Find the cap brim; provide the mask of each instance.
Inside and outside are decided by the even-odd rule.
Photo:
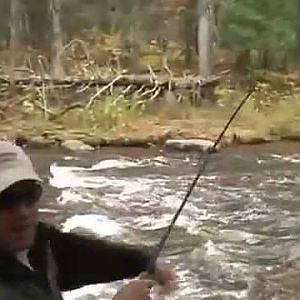
[[[35,180],[41,182],[43,182],[42,181],[38,175],[31,168],[27,168],[23,166],[19,167],[15,166],[17,167],[7,169],[1,172],[0,185],[0,193],[6,189],[13,184],[20,181],[25,180]]]

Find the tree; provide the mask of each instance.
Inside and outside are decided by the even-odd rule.
[[[49,50],[51,47],[53,39],[52,38],[52,14],[51,9],[49,12],[50,3],[49,5],[50,0],[45,1],[35,0],[21,0],[23,4],[26,15],[28,29],[26,33],[25,40],[26,44],[30,46],[35,49],[40,49],[46,56],[50,55]]]
[[[183,16],[184,18],[184,27],[183,36],[185,44],[185,62],[188,67],[191,64],[192,60],[192,50],[193,46],[195,46],[194,48],[198,51],[197,43],[198,43],[197,33],[198,29],[197,22],[197,0],[188,0],[180,4],[182,5],[184,4]]]
[[[10,15],[10,65],[9,69],[10,77],[10,82],[12,86],[15,79],[15,73],[16,59],[17,51],[21,43],[20,44],[21,20],[21,6],[19,0],[11,0]]]
[[[198,0],[198,40],[199,62],[199,73],[203,78],[210,76],[212,73],[212,49],[213,17],[213,8],[212,4],[210,0]]]
[[[276,0],[245,0],[241,1],[237,0],[227,0],[225,12],[222,27],[222,37],[227,46],[244,55],[252,50],[258,51],[262,54],[264,67],[272,67],[271,62],[273,57],[280,57],[292,51],[296,46],[298,42],[297,29],[299,25],[299,0],[293,0],[286,1]]]
[[[50,10],[52,15],[53,41],[52,71],[52,75],[54,78],[58,78],[60,79],[65,77],[65,73],[64,71],[62,58],[63,50],[63,41],[61,25],[60,21],[61,5],[60,0],[50,0]]]

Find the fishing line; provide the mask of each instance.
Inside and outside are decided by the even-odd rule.
[[[198,167],[199,167],[198,171],[195,177],[191,183],[188,187],[187,191],[183,200],[181,204],[170,223],[157,246],[156,245],[155,250],[151,258],[147,268],[148,274],[153,274],[155,271],[155,265],[158,258],[165,245],[166,241],[170,235],[180,214],[188,200],[199,179],[205,170],[210,158],[210,154],[216,151],[218,145],[232,122],[235,118],[238,113],[253,93],[255,89],[255,84],[250,89],[248,93],[242,100],[238,106],[232,114],[230,118],[217,138],[214,143],[212,147],[209,148],[206,152],[207,154],[206,159],[199,159]]]

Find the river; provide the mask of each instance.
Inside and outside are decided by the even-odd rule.
[[[300,254],[298,247],[300,230],[300,144],[292,143],[281,143],[256,146],[242,146],[223,150],[214,154],[205,174],[200,181],[183,211],[160,259],[177,267],[178,287],[170,298],[175,299],[278,299],[297,299],[297,286],[280,287],[280,291],[272,290],[272,296],[263,295],[265,288],[258,292],[257,274],[268,274],[279,267],[276,277],[298,271],[296,267]],[[96,152],[83,154],[76,154],[61,150],[31,150],[31,156],[39,172],[45,181],[45,190],[41,206],[42,219],[56,224],[66,231],[89,233],[114,240],[135,243],[157,243],[183,198],[188,184],[196,172],[196,155],[165,152],[158,149],[112,148],[104,148]],[[65,300],[109,299],[124,282],[115,282],[110,284],[91,285],[80,289],[64,293]],[[290,267],[284,267],[288,262]]]

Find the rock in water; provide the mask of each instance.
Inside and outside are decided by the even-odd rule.
[[[204,139],[188,139],[176,140],[170,139],[165,142],[165,146],[168,148],[183,151],[191,151],[204,152],[208,152],[212,147],[214,143],[213,141]],[[219,147],[218,145],[217,150]]]
[[[94,150],[94,148],[86,144],[79,140],[66,140],[60,145],[63,147],[69,150],[74,151],[90,151]]]
[[[37,136],[32,138],[28,141],[28,145],[32,148],[37,149],[41,149],[48,148],[52,146],[53,146],[54,142],[50,140],[46,139],[42,137]]]

